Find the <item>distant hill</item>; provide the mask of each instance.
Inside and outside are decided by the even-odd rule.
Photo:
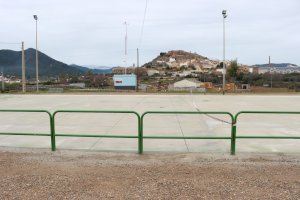
[[[171,70],[177,70],[181,68],[190,69],[196,70],[200,72],[210,70],[212,70],[218,67],[219,61],[217,60],[212,60],[206,57],[200,55],[196,53],[187,52],[182,50],[174,50],[166,52],[162,52],[155,58],[150,62],[147,63],[143,65],[143,67],[150,68],[162,69]]]
[[[210,59],[204,56],[200,55],[196,53],[188,52],[181,50],[173,50],[166,52],[162,52],[155,58],[151,61],[142,66],[146,68],[151,68],[160,71],[178,71],[178,70],[182,71],[186,70],[187,71],[192,70],[198,72],[210,73],[211,72],[218,71],[221,67],[220,60]],[[289,63],[271,63],[272,67],[280,69],[281,71],[286,70],[287,72],[300,69],[300,67],[295,64]],[[247,67],[255,67],[264,68],[269,67],[269,64],[258,64],[250,66],[239,63],[239,67],[243,70],[247,71]],[[226,66],[230,66],[230,60],[225,60]]]
[[[297,64],[285,63],[271,63],[271,66],[277,68],[285,68],[289,67],[287,68],[294,67],[300,67],[300,66],[295,65]],[[252,66],[253,67],[258,67],[262,68],[269,67],[269,64],[257,64]]]
[[[108,67],[103,67],[105,66],[99,67],[93,65],[89,65],[79,66],[74,64],[70,65],[73,66],[77,68],[86,72],[90,70],[95,74],[107,74],[112,73],[112,68]]]
[[[89,68],[76,65],[69,65],[62,62],[56,60],[41,52],[39,52],[39,74],[41,78],[52,77],[56,77],[63,74],[66,75],[80,75],[84,74],[88,71],[91,70],[95,73],[105,73],[105,72],[109,73],[109,70],[100,70],[89,69]],[[5,50],[0,50],[0,71],[2,68],[6,75],[11,75],[21,77],[21,51]],[[26,77],[30,79],[31,78],[35,77],[35,49],[30,48],[25,50],[26,73]]]

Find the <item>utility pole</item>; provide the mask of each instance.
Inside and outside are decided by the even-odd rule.
[[[271,89],[273,86],[273,76],[272,78],[273,74],[272,76],[273,72],[272,74],[271,60],[269,55],[269,67],[270,71],[271,83]]]
[[[39,92],[39,71],[38,67],[39,69],[38,62],[38,38],[37,27],[37,23],[38,19],[37,15],[35,15],[33,16],[36,23],[36,82],[37,92]]]
[[[226,10],[224,10],[222,11],[223,19],[223,95],[225,94],[225,90],[226,78],[226,72],[225,57],[225,18],[227,17]]]
[[[137,67],[136,71],[137,81],[137,86],[136,90],[138,91],[138,87],[139,75],[139,50],[137,47]]]
[[[137,67],[139,67],[139,49],[137,47]]]
[[[25,70],[26,72],[25,67],[25,57],[24,46],[24,42],[22,42],[22,92],[25,93],[26,91],[26,77],[25,72],[26,74]]]
[[[125,53],[124,64],[125,66],[124,65],[125,69],[125,74],[127,74],[127,25],[128,25],[126,21],[124,22],[125,28]]]

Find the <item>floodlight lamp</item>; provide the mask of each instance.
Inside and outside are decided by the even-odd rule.
[[[37,15],[33,15],[34,19],[37,20],[38,20],[38,19]]]
[[[224,10],[222,12],[223,17],[226,18],[227,16],[227,12],[228,11]]]

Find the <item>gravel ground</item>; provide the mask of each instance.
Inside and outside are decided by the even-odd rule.
[[[57,151],[53,153],[42,149],[16,149],[0,148],[0,199],[281,199],[300,199],[300,155],[266,155],[241,154],[234,156],[219,154],[205,154],[193,153],[181,154],[155,153],[140,155],[129,153],[112,153],[77,151]]]

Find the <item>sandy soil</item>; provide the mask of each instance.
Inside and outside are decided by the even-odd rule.
[[[276,155],[272,154],[258,155],[242,154],[235,156],[216,154],[212,155],[195,153],[181,154],[168,154],[164,153],[139,155],[132,153],[112,153],[77,151],[58,151],[53,153],[42,149],[16,149],[0,148],[0,199],[300,199],[300,155]]]

